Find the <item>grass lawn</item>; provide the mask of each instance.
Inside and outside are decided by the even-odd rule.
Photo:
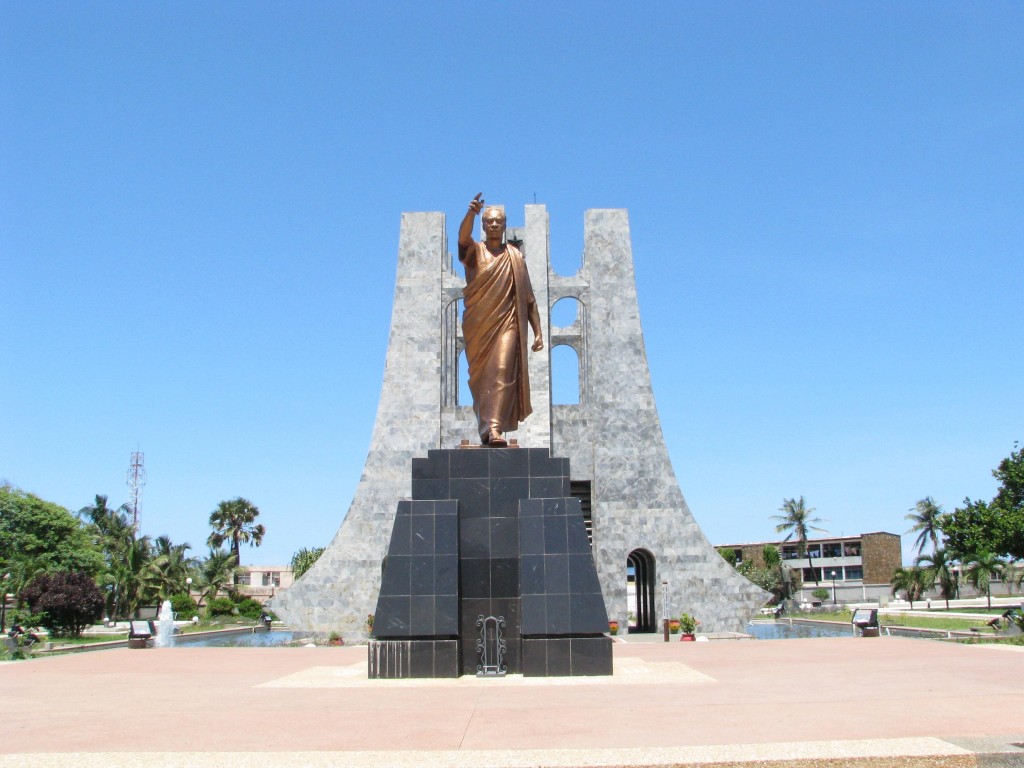
[[[884,626],[898,626],[925,629],[960,630],[967,630],[972,627],[983,626],[985,622],[977,620],[953,618],[939,615],[921,615],[903,613],[899,614],[886,614],[880,615],[880,623]],[[851,619],[851,613],[847,611],[837,611],[824,613],[798,613],[786,614],[791,618],[831,621],[849,623]]]

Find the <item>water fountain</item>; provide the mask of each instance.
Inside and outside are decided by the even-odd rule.
[[[169,600],[165,600],[162,604],[158,616],[158,626],[157,636],[155,642],[156,647],[172,647],[174,644],[174,635],[175,627],[174,623],[172,605]]]

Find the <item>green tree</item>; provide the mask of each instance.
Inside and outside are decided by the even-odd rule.
[[[94,504],[84,507],[78,511],[79,516],[88,521],[91,535],[97,547],[101,550],[105,566],[98,578],[99,585],[106,590],[106,608],[109,616],[114,619],[130,616],[142,603],[154,599],[158,590],[156,572],[153,566],[153,554],[148,537],[139,538],[132,522],[128,504],[112,509],[108,504],[106,496],[96,494]]]
[[[905,592],[912,611],[914,601],[920,599],[931,583],[925,570],[919,567],[913,567],[907,568],[901,567],[896,569],[891,579],[892,595],[895,597],[899,591]]]
[[[222,501],[210,516],[209,523],[213,530],[208,539],[208,545],[212,548],[219,548],[226,542],[230,542],[230,551],[235,555],[236,565],[240,565],[240,546],[243,542],[259,548],[265,533],[264,525],[254,522],[261,512],[248,500],[240,497],[229,501]]]
[[[799,500],[791,499],[785,499],[779,510],[785,514],[772,516],[772,519],[778,521],[775,531],[779,533],[788,532],[783,542],[795,539],[798,545],[798,551],[801,556],[807,555],[808,566],[816,585],[820,582],[807,549],[808,532],[813,531],[823,531],[823,529],[815,527],[815,523],[825,522],[818,518],[811,516],[816,510],[806,508],[804,497],[800,496]]]
[[[991,608],[991,582],[993,578],[1002,576],[1006,568],[1006,563],[996,555],[990,552],[977,552],[964,560],[965,570],[965,577],[969,583],[973,585],[978,592],[984,592],[987,598],[988,607]]]
[[[221,549],[210,550],[209,556],[202,561],[199,567],[199,583],[196,585],[200,592],[202,599],[207,603],[217,596],[218,592],[232,584],[234,571],[237,565],[237,561],[235,555],[229,551]]]
[[[949,607],[949,599],[955,595],[956,583],[953,569],[954,561],[946,549],[940,548],[929,554],[919,555],[915,562],[917,566],[924,568],[927,584],[931,585],[938,584],[941,596],[945,599],[947,611]]]
[[[929,496],[918,501],[910,511],[912,513],[905,516],[907,520],[914,523],[908,533],[919,532],[915,542],[918,554],[922,553],[927,542],[931,541],[933,551],[939,548],[939,535],[942,531],[942,522],[943,514],[941,505],[936,504],[933,498]]]
[[[90,574],[61,571],[37,575],[23,590],[23,595],[32,612],[42,615],[42,623],[55,637],[77,637],[88,626],[101,616],[104,602],[103,595]]]
[[[123,554],[123,559],[113,565],[110,573],[112,585],[117,597],[116,604],[120,609],[117,616],[132,616],[140,606],[154,603],[158,599],[160,587],[160,575],[154,563],[153,549],[148,536],[133,539]]]
[[[762,558],[767,568],[775,570],[778,575],[778,588],[776,592],[778,602],[789,599],[792,593],[793,570],[783,562],[779,548],[772,544],[766,544],[762,550]]]
[[[161,536],[155,539],[153,545],[153,568],[156,573],[156,580],[158,587],[158,596],[160,600],[169,599],[175,595],[187,592],[187,586],[186,579],[192,575],[196,566],[195,560],[185,554],[190,548],[189,543],[179,544],[174,544],[168,536]]]
[[[0,574],[11,573],[7,587],[17,600],[23,587],[38,574],[61,571],[72,571],[94,575],[102,570],[103,563],[100,553],[91,541],[85,526],[67,509],[7,484],[0,486]]]
[[[942,528],[946,548],[962,559],[977,552],[988,551],[1005,558],[1024,559],[1024,451],[1015,443],[1013,452],[991,473],[1001,483],[996,495],[990,502],[965,498],[963,506],[943,517]]]
[[[293,576],[296,580],[309,570],[313,565],[325,551],[325,547],[317,547],[313,548],[303,548],[294,553],[291,559],[291,567],[293,572]]]

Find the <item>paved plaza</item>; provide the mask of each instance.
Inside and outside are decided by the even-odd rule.
[[[391,681],[366,679],[366,647],[118,649],[0,664],[0,687],[5,705],[0,750],[0,766],[106,767],[179,766],[466,766],[813,766],[1024,765],[1024,698],[1024,649],[883,637],[691,643],[615,643],[613,678],[527,678]]]

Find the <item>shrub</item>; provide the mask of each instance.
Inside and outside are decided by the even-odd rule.
[[[22,590],[21,598],[27,602],[32,612],[42,614],[40,624],[48,629],[52,635],[63,637],[78,637],[84,629],[102,616],[104,604],[104,595],[91,577],[84,573],[64,572],[38,575]]]
[[[263,613],[263,608],[260,602],[252,598],[245,598],[237,606],[239,615],[251,619],[256,620],[260,618]]]
[[[812,596],[817,600],[821,601],[825,601],[829,599],[830,593],[828,589],[823,587],[819,587],[812,592]]]
[[[185,620],[190,618],[198,613],[198,608],[196,603],[189,594],[182,593],[174,595],[170,598],[172,609],[179,620]]]
[[[215,597],[208,600],[207,605],[207,612],[209,616],[220,616],[233,614],[235,608],[235,604],[231,599],[224,597]]]

